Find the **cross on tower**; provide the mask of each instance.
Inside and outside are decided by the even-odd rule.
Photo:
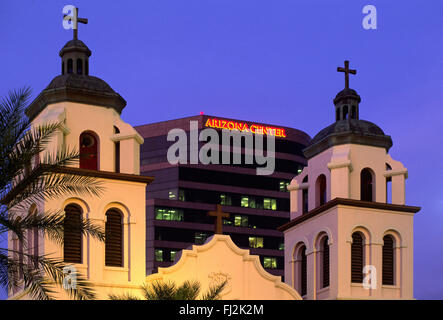
[[[71,23],[73,23],[73,38],[74,40],[78,40],[78,22],[85,24],[89,23],[87,18],[79,18],[78,15],[79,8],[74,7],[71,17]],[[64,15],[65,18],[68,15]]]
[[[215,230],[215,234],[222,234],[222,227],[223,223],[222,218],[229,218],[229,213],[226,213],[222,212],[221,205],[219,204],[217,204],[216,211],[211,211],[207,213],[209,214],[207,215],[216,217]]]
[[[345,89],[349,89],[349,74],[353,74],[355,75],[357,71],[355,70],[349,69],[349,61],[346,60],[345,63],[345,68],[339,67],[337,69],[338,72],[344,72],[345,74]]]

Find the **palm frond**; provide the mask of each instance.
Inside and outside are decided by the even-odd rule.
[[[14,190],[15,194],[13,198],[8,201],[9,210],[22,210],[36,202],[56,198],[62,196],[100,196],[104,191],[103,183],[93,177],[53,172],[47,172],[41,173],[37,172],[35,175],[31,174],[27,181],[23,183],[23,187],[19,188],[22,190]]]
[[[167,282],[157,281],[149,285],[144,284],[142,287],[143,293],[146,299],[149,300],[174,300],[175,290],[176,292],[176,285],[171,282]]]
[[[203,295],[202,300],[216,300],[220,299],[220,296],[222,292],[225,288],[227,284],[227,280],[226,280],[220,284],[211,286],[205,294]]]
[[[24,216],[20,215],[20,213],[10,213],[6,220],[4,216],[0,215],[0,232],[11,231],[16,235],[19,240],[26,242],[25,236],[25,231],[37,229],[47,235],[50,240],[62,246],[64,242],[64,232],[66,227],[64,222],[65,216],[64,211],[60,210],[58,211],[48,211],[41,213],[37,212]],[[105,241],[105,233],[102,227],[95,225],[88,219],[82,217],[78,226],[73,230],[74,226],[69,225],[69,231],[76,232],[80,232],[84,235],[88,235],[100,241]]]
[[[95,299],[95,293],[92,288],[92,284],[85,279],[82,274],[74,269],[68,264],[58,259],[50,258],[44,255],[36,256],[14,250],[5,249],[1,249],[0,254],[0,285],[7,286],[9,290],[25,289],[26,293],[37,299],[41,299],[45,300],[52,299],[56,288],[62,289],[67,274],[66,267],[70,267],[69,270],[74,270],[70,275],[71,278],[76,279],[76,286],[71,288],[65,289],[72,298],[83,300]],[[8,255],[17,255],[22,258],[16,259],[11,259]],[[25,261],[33,261],[29,264]]]
[[[109,294],[108,297],[109,300],[141,300],[140,297],[137,296],[130,293],[124,293],[120,295],[114,294]]]
[[[196,281],[185,281],[182,285],[178,287],[175,293],[175,299],[178,300],[196,300],[198,295],[200,291],[200,283]]]

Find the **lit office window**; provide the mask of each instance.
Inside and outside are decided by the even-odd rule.
[[[263,248],[263,238],[259,237],[249,237],[249,246],[252,248]]]
[[[156,220],[178,221],[183,221],[184,217],[184,215],[183,210],[176,209],[156,208]]]
[[[176,189],[174,190],[169,190],[169,194],[168,196],[170,200],[177,200],[178,193]]]
[[[227,219],[222,219],[224,225],[232,225],[232,221],[231,221]]]
[[[205,233],[200,232],[196,232],[195,235],[195,244],[200,245],[204,244],[204,243],[208,237],[209,235]]]
[[[247,216],[243,216],[238,215],[234,216],[234,224],[235,226],[248,227],[248,218]]]
[[[223,205],[232,205],[232,201],[230,196],[225,194],[221,194],[220,197],[220,204]]]
[[[183,190],[179,190],[178,195],[178,200],[181,201],[186,201],[185,198],[185,191]]]
[[[174,262],[176,257],[177,251],[171,250],[170,253],[170,261],[173,262]]]
[[[264,198],[263,203],[264,210],[265,209],[270,210],[271,208],[271,199],[269,198]]]
[[[254,197],[249,197],[249,207],[252,208],[256,208],[256,202]]]
[[[271,199],[271,210],[277,210],[277,204],[276,199]]]
[[[155,261],[158,262],[162,262],[163,260],[163,250],[159,249],[155,249]]]
[[[249,207],[249,197],[247,196],[242,196],[241,199],[241,207]]]
[[[284,243],[280,243],[279,246],[279,250],[284,250]]]
[[[276,199],[266,198],[264,198],[263,203],[263,205],[264,209],[271,210],[277,210],[277,206]]]
[[[264,268],[272,269],[276,269],[277,267],[277,262],[276,258],[270,257],[264,257]]]
[[[288,192],[287,187],[290,183],[289,181],[280,181],[279,184],[279,190],[282,192]]]

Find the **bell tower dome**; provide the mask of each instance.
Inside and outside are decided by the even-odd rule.
[[[140,175],[140,146],[145,141],[132,126],[121,119],[121,113],[127,102],[103,80],[90,74],[89,59],[92,51],[78,38],[77,22],[87,23],[86,19],[77,17],[77,9],[71,5],[75,26],[73,39],[68,41],[59,52],[61,59],[61,71],[26,109],[26,115],[30,118],[32,130],[48,124],[57,124],[59,128],[44,145],[35,166],[42,165],[43,170],[55,170],[61,176],[94,177],[101,189],[99,194],[69,192],[39,200],[36,205],[41,212],[53,212],[64,211],[66,219],[76,220],[88,219],[103,230],[106,236],[103,242],[82,233],[80,229],[73,228],[68,232],[63,233],[63,245],[50,241],[41,241],[40,249],[42,254],[58,259],[71,266],[91,282],[99,299],[106,299],[110,293],[117,294],[128,292],[137,294],[146,274],[146,186],[152,182],[154,178]],[[69,161],[57,167],[44,165],[47,158],[67,154],[70,158],[73,151],[79,161]],[[64,299],[68,297],[65,291],[55,287],[55,297]]]
[[[413,233],[413,217],[421,208],[405,205],[405,181],[409,173],[401,162],[393,160],[388,152],[392,145],[392,139],[376,124],[360,119],[359,106],[361,99],[357,92],[349,87],[349,74],[356,74],[356,70],[349,69],[349,62],[345,60],[345,67],[336,70],[345,73],[345,88],[337,94],[334,100],[335,110],[335,122],[318,132],[303,151],[308,163],[301,173],[293,179],[288,187],[290,193],[291,221],[279,228],[285,235],[285,281],[299,291],[305,299],[413,299]]]

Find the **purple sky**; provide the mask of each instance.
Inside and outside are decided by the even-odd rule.
[[[0,5],[1,72],[0,83],[0,97],[11,89],[31,85],[35,97],[60,71],[59,49],[72,37],[72,32],[62,28],[62,7],[69,3],[80,8],[80,16],[89,19],[89,25],[79,25],[79,37],[91,48],[90,74],[104,79],[128,101],[122,116],[132,126],[193,115],[203,111],[208,114],[293,127],[303,130],[312,136],[334,121],[333,96],[344,87],[343,75],[336,72],[337,66],[342,66],[345,59],[350,60],[350,67],[358,69],[357,76],[351,76],[350,85],[361,95],[360,118],[374,122],[393,138],[394,145],[390,152],[394,159],[402,161],[409,170],[406,193],[407,204],[422,206],[414,221],[414,275],[415,297],[419,299],[443,299],[443,216],[440,211],[443,206],[443,171],[440,166],[442,161],[443,73],[443,2],[411,0],[394,1],[326,0],[240,0],[58,1],[39,1],[1,0]],[[376,5],[378,13],[378,30],[362,29],[362,7],[368,4]]]

